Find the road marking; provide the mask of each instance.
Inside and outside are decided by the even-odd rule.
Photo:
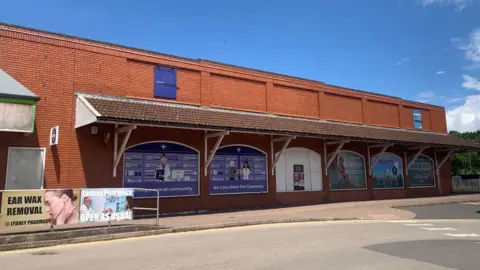
[[[418,221],[412,220],[391,220],[387,222],[391,223],[415,223]]]
[[[442,228],[420,228],[422,229],[432,231],[453,231],[457,230],[457,229],[449,227],[446,227]]]
[[[420,223],[414,223],[412,224],[405,224],[403,225],[410,226],[415,226],[422,227],[429,226],[433,226],[432,224],[428,224],[422,223],[424,224]]]
[[[464,203],[462,204],[471,205],[480,205],[480,202],[466,202],[468,203]]]
[[[473,233],[469,234],[445,234],[443,235],[454,237],[480,237],[480,235]]]

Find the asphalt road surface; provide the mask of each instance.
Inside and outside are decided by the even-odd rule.
[[[453,204],[445,204],[426,206],[418,206],[399,208],[401,209],[416,213],[416,219],[480,219],[480,203],[475,203]]]
[[[42,270],[66,269],[73,270],[104,269],[120,270],[125,269],[206,269],[210,270],[241,269],[343,269],[467,269],[478,270],[480,249],[480,220],[452,220],[446,221],[415,220],[411,221],[346,221],[286,224],[235,228],[174,234],[142,238],[73,245],[40,249],[0,253],[0,269],[11,270],[29,269]]]

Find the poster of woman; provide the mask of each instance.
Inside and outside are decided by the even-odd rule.
[[[366,189],[367,186],[366,181],[366,174],[364,158],[360,155],[354,152],[346,151],[340,151],[336,158],[329,167],[330,190]]]

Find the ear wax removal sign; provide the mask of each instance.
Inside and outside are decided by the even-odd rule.
[[[2,193],[2,200],[0,222],[0,227],[20,227],[36,225],[57,225],[74,224],[78,223],[78,201],[79,189],[63,189],[55,190],[51,190],[25,190],[7,191]]]

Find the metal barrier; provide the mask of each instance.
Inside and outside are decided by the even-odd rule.
[[[460,177],[453,177],[452,179],[452,183],[453,191],[456,192],[480,192],[480,179],[463,179]]]
[[[156,192],[157,194],[156,198],[157,200],[156,204],[156,208],[137,207],[134,207],[133,209],[149,211],[156,211],[156,226],[160,225],[159,224],[159,202],[160,194],[159,190],[155,189],[148,189],[138,188],[134,188],[135,191],[139,191],[152,192]]]
[[[5,196],[5,193],[13,192],[26,193],[33,192],[31,193],[38,193],[31,196],[41,196],[37,194],[39,194],[43,197],[46,191],[60,191],[64,192],[66,191],[70,191],[70,195],[77,197],[76,200],[80,199],[81,195],[81,189],[77,188],[61,188],[57,189],[36,189],[14,190],[0,190],[0,220],[2,220],[2,215],[6,214],[1,212],[3,196]],[[159,222],[160,214],[159,210],[160,198],[160,193],[158,189],[154,189],[130,188],[135,191],[154,192],[156,193],[156,208],[140,207],[133,207],[133,211],[134,210],[156,211],[156,218],[155,225],[159,227]],[[89,190],[96,190],[115,189],[117,188],[86,188]],[[45,225],[50,226],[50,230],[53,231],[54,225],[47,222]],[[36,201],[32,204],[43,204],[44,199],[40,202]],[[70,224],[75,226],[80,224],[79,222]],[[55,225],[55,227],[59,226],[70,225],[66,223],[63,225]],[[108,226],[110,226],[111,219],[108,222]],[[122,187],[117,189],[123,189]],[[24,204],[23,202],[18,204]],[[81,209],[77,209],[78,212]],[[39,222],[38,225],[42,225]],[[79,200],[79,205],[81,202]],[[135,196],[132,197],[135,199]],[[47,218],[45,215],[45,219]]]

